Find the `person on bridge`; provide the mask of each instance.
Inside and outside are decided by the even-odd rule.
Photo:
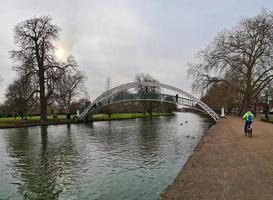
[[[251,125],[253,123],[254,115],[251,111],[251,110],[249,107],[248,110],[243,116],[244,121],[245,119],[245,125],[244,129],[245,135],[247,132],[247,127]]]
[[[178,99],[179,97],[177,93],[175,97],[176,97],[176,102],[178,102]]]

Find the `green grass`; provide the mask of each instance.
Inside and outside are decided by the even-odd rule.
[[[111,114],[111,115],[109,118],[108,115],[103,114],[99,115],[94,115],[93,117],[95,121],[106,120],[115,120],[122,119],[139,118],[143,118],[149,115],[145,115],[142,113],[114,113],[116,114]],[[152,116],[167,116],[171,115],[171,113],[152,113]]]
[[[13,117],[4,117],[0,118],[0,127],[13,127],[23,125],[32,125],[40,122],[40,116],[33,116],[31,117],[27,117],[27,120],[23,119],[20,118],[22,117],[17,117],[16,119]],[[47,123],[58,122],[66,122],[66,115],[58,115],[57,119],[53,119],[53,116],[49,114]]]
[[[17,117],[16,119],[13,117],[2,117],[1,119],[0,117],[0,122],[13,122],[26,121],[23,119],[22,121],[21,117]],[[27,117],[27,120],[30,121],[38,121],[40,120],[40,116],[33,116],[31,117]],[[66,119],[66,115],[58,115],[57,119]],[[48,115],[48,119],[53,119],[53,115]]]
[[[142,118],[146,116],[141,113],[117,113],[115,114],[111,114],[111,116],[109,119],[108,115],[103,114],[97,115],[95,115],[93,116],[94,120],[106,120],[121,119],[137,118]]]
[[[40,116],[31,116],[33,117],[28,117],[27,120],[22,119],[18,116],[16,119],[12,117],[6,118],[0,118],[0,128],[9,127],[24,126],[28,126],[37,124],[41,123],[40,120]],[[139,118],[143,118],[148,116],[141,113],[114,113],[116,114],[111,114],[111,117],[108,117],[108,115],[102,114],[93,116],[94,121],[98,121],[115,120],[124,119]],[[53,119],[53,118],[52,114],[48,116],[48,120],[46,123],[50,124],[51,123],[65,123],[69,122],[66,119],[66,115],[58,115],[57,119]],[[152,113],[153,116],[167,116],[171,115],[171,113]],[[73,116],[71,116],[71,119],[73,119]]]

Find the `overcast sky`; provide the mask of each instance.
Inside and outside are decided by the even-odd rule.
[[[105,90],[107,76],[111,77],[112,87],[124,83],[132,81],[137,73],[149,73],[161,82],[175,86],[190,92],[192,80],[187,79],[187,63],[194,62],[196,53],[204,48],[216,35],[220,30],[229,29],[238,23],[242,17],[254,16],[263,8],[273,10],[273,1],[265,0],[140,0],[19,0],[0,0],[0,68],[1,72],[0,77],[4,80],[0,84],[0,103],[3,99],[6,86],[14,79],[15,74],[12,70],[12,63],[7,52],[15,48],[13,38],[13,28],[18,23],[35,16],[50,15],[53,19],[53,23],[58,25],[62,30],[60,36],[59,46],[63,47],[66,55],[72,54],[79,63],[80,69],[84,71],[88,79],[86,83],[89,95],[92,100],[98,95]]]

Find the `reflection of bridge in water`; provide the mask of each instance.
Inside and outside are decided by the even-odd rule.
[[[178,88],[157,82],[133,82],[118,86],[109,90],[105,92],[97,98],[90,104],[86,107],[82,113],[80,114],[79,119],[82,120],[87,117],[91,113],[93,113],[99,109],[115,104],[120,103],[140,101],[157,102],[171,103],[184,106],[191,107],[191,108],[206,112],[208,114],[216,121],[220,118],[215,112],[199,99],[188,93]],[[124,94],[121,92],[126,90],[139,88],[140,87],[156,87],[169,90],[176,92],[179,96],[175,96],[166,94],[153,94],[147,93],[142,94],[134,93]],[[200,106],[202,110],[195,108],[196,104]]]

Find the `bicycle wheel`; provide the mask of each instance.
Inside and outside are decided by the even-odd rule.
[[[252,136],[252,129],[251,127],[248,131],[248,135],[250,139]]]

